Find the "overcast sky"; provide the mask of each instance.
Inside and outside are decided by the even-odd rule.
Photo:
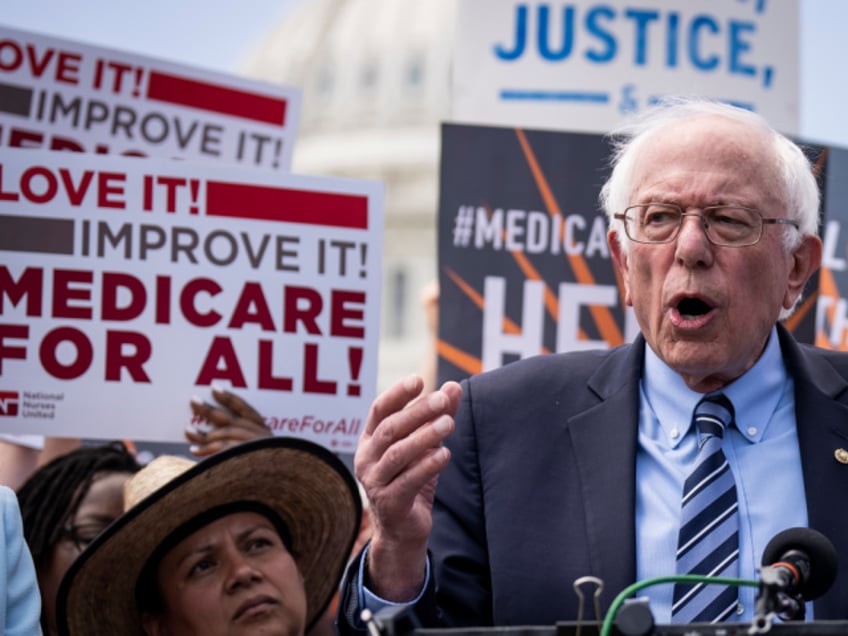
[[[10,26],[78,40],[220,71],[233,72],[270,31],[296,4],[306,0],[0,0],[0,22]],[[848,148],[848,71],[845,66],[848,61],[848,0],[801,0],[801,133],[809,141],[824,141]],[[395,0],[399,2],[424,2],[428,0]]]

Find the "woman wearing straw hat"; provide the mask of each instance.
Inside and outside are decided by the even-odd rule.
[[[360,525],[361,506],[356,484],[344,464],[325,448],[303,440],[275,437],[242,444],[195,464],[182,458],[160,457],[127,481],[125,499],[130,508],[99,536],[76,560],[61,584],[57,610],[60,633],[72,636],[177,636],[231,634],[256,634],[302,636],[321,614],[334,593]]]
[[[35,565],[41,600],[41,627],[45,636],[57,636],[55,611],[57,591],[64,574],[83,549],[124,510],[123,492],[126,481],[141,468],[131,447],[120,441],[96,446],[83,446],[53,459],[33,472],[17,491],[25,538]],[[204,457],[248,440],[272,436],[262,416],[240,396],[223,389],[212,387],[213,404],[194,397],[190,404],[193,415],[201,424],[192,423],[185,431],[186,440],[191,443],[190,452],[199,457]]]

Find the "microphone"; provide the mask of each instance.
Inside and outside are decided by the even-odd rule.
[[[777,570],[777,574],[783,581],[783,587],[787,593],[800,596],[806,601],[818,598],[828,590],[834,581],[837,573],[837,553],[832,543],[821,533],[813,529],[797,527],[784,530],[771,539],[763,552],[762,565]]]
[[[837,571],[837,554],[832,542],[819,532],[808,528],[795,527],[782,531],[771,539],[763,552],[759,591],[756,601],[755,616],[755,625],[764,622],[769,615],[775,613],[785,620],[803,620],[805,612],[804,602],[816,599],[824,594],[834,582]]]

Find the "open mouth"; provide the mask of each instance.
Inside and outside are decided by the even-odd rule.
[[[713,307],[701,299],[695,298],[684,298],[677,304],[677,310],[683,319],[695,319],[703,316],[710,312],[713,308]]]

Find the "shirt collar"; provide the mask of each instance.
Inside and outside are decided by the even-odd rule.
[[[771,332],[765,350],[753,367],[722,390],[733,403],[739,433],[751,443],[757,443],[762,439],[772,415],[776,410],[786,383],[789,379],[782,357],[776,326]],[[655,354],[650,347],[646,346],[642,383],[643,394],[648,401],[670,446],[675,448],[691,428],[691,415],[697,403],[704,396],[688,388],[681,377]]]

